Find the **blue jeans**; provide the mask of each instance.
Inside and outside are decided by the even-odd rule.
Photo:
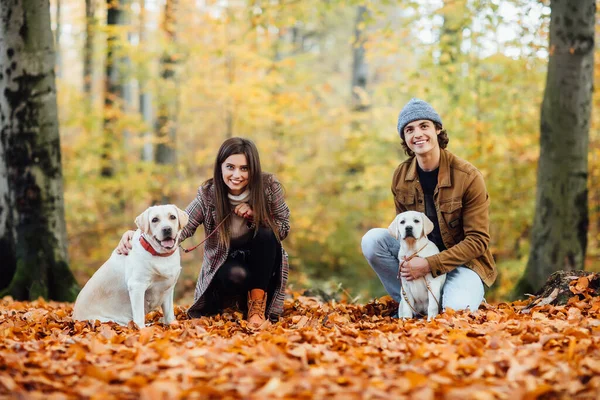
[[[399,265],[398,254],[400,246],[399,241],[392,237],[386,228],[373,228],[362,237],[362,251],[369,264],[377,274],[387,292],[395,300],[400,302],[401,296],[400,290],[401,286],[397,276]],[[473,311],[477,310],[483,300],[484,292],[484,284],[478,275],[470,269],[464,266],[459,266],[447,274],[442,296],[442,308],[450,307],[455,310],[469,309]]]

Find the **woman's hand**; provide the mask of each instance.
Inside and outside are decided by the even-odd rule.
[[[131,239],[132,239],[135,232],[135,231],[131,230],[127,230],[123,235],[116,249],[117,254],[126,255],[127,255],[132,248]]]
[[[428,274],[431,270],[430,266],[428,262],[425,258],[415,257],[409,261],[401,260],[400,265],[400,275],[408,281],[416,280]]]
[[[241,217],[251,220],[253,217],[253,212],[249,204],[247,203],[242,203],[238,205],[237,205],[234,210],[235,214]]]

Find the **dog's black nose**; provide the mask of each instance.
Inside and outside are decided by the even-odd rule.
[[[170,236],[172,233],[172,229],[171,227],[167,227],[162,229],[164,237],[165,236]]]
[[[412,233],[413,229],[413,227],[412,226],[408,226],[405,228],[407,233]]]

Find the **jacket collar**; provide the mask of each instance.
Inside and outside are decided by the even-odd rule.
[[[140,235],[140,243],[144,249],[152,255],[155,256],[162,257],[166,257],[171,256],[177,249],[176,245],[175,247],[174,245],[174,250],[168,253],[158,253],[151,245],[143,235]]]
[[[440,162],[438,176],[438,187],[450,187],[452,183],[451,181],[450,168],[450,157],[448,152],[444,149],[440,149]],[[413,181],[418,178],[417,165],[417,159],[415,155],[412,160],[406,174],[405,181]]]

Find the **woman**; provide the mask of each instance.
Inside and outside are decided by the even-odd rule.
[[[288,256],[280,243],[289,233],[289,208],[285,202],[282,185],[273,175],[262,172],[257,148],[251,140],[240,138],[231,138],[222,143],[216,158],[213,177],[201,185],[195,199],[185,208],[190,218],[181,235],[181,241],[193,235],[200,224],[204,224],[205,236],[211,235],[205,243],[204,258],[195,292],[194,303],[187,312],[191,318],[214,314],[237,304],[244,310],[243,296],[247,294],[247,318],[250,327],[257,328],[268,318],[275,320],[281,315],[288,274]],[[133,231],[124,234],[116,251],[125,255],[131,247],[130,242]]]

